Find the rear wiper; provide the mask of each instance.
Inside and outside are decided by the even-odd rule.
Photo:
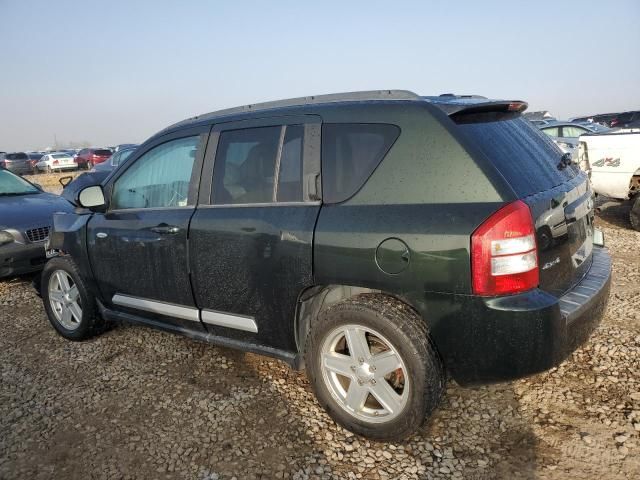
[[[557,166],[558,170],[562,170],[571,165],[572,163],[572,154],[569,152],[563,154]]]

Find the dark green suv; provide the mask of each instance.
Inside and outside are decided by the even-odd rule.
[[[378,439],[399,439],[415,431],[440,401],[448,374],[462,385],[511,380],[556,366],[588,337],[602,317],[609,292],[611,263],[600,232],[593,228],[593,201],[588,179],[548,138],[520,116],[526,103],[459,96],[422,97],[406,91],[376,91],[302,98],[230,109],[188,119],[155,134],[101,184],[78,190],[75,214],[57,215],[49,247],[50,259],[42,275],[42,297],[52,326],[67,339],[82,340],[100,331],[106,321],[127,321],[159,328],[218,345],[233,347],[282,359],[295,368],[305,368],[320,403],[337,422],[354,432]]]

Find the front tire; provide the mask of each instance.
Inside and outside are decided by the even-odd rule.
[[[46,313],[51,324],[60,335],[70,340],[79,341],[89,338],[101,332],[104,324],[97,311],[95,299],[92,293],[87,288],[79,274],[77,266],[70,257],[56,257],[47,262],[44,268],[41,279],[41,292]]]
[[[424,321],[409,307],[395,298],[379,294],[362,294],[334,305],[321,313],[312,326],[308,336],[305,360],[308,375],[319,402],[337,423],[357,434],[377,440],[401,440],[415,432],[439,403],[445,387],[445,375],[441,361],[429,338]]]

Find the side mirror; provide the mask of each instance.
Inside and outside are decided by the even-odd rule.
[[[106,205],[104,194],[101,185],[94,185],[86,187],[79,192],[77,202],[81,207],[89,209],[93,211],[99,211],[103,209]]]

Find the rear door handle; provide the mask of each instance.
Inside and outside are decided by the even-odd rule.
[[[159,225],[151,228],[151,231],[155,233],[164,234],[175,234],[179,232],[180,228],[176,226],[164,225]]]

